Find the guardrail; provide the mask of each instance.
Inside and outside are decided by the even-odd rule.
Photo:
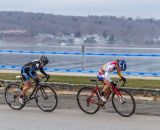
[[[71,69],[57,68],[43,68],[47,71],[52,72],[68,72],[83,73],[91,73],[95,74],[94,73],[96,74],[98,71],[99,70],[89,70],[75,69]],[[122,73],[125,75],[130,76],[152,76],[157,77],[155,76],[160,76],[160,72],[129,72],[127,71]],[[5,71],[5,69],[10,70],[19,70],[19,71],[21,70],[21,66],[13,66],[15,65],[11,66],[0,65],[0,69],[4,69]],[[115,72],[113,72],[113,74],[118,74]]]

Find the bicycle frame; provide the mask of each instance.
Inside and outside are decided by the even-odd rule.
[[[36,91],[40,87],[40,84],[39,83],[37,83],[34,85],[35,86],[31,94],[29,95],[29,100],[32,100],[35,99],[37,97],[34,94],[35,94]],[[41,91],[44,97],[46,97],[46,95],[43,94],[46,94],[43,89],[41,89],[42,91]],[[42,91],[43,91],[43,92]],[[34,95],[34,96],[33,96]]]
[[[101,104],[99,102],[101,101],[99,100],[98,102],[92,99],[92,98],[97,92],[99,99],[100,99],[100,89],[96,80],[90,80],[96,83],[96,86],[93,90],[91,94],[87,99],[87,103],[89,106],[89,103],[96,104]],[[106,99],[108,100],[112,92],[113,93],[114,92],[120,99],[122,96],[120,92],[118,91],[118,87],[112,85],[108,87],[112,88],[110,89],[111,90],[104,95],[106,95]],[[119,80],[115,81],[117,82],[121,81]]]
[[[96,93],[97,91],[99,94],[99,87],[97,85],[94,90],[93,90],[91,94],[87,99],[87,105],[89,105],[89,103],[96,104],[98,103],[94,100],[92,100],[92,98]]]
[[[134,98],[130,92],[122,88],[118,88],[122,86],[123,87],[125,83],[125,81],[123,81],[123,85],[117,83],[121,80],[117,80],[116,82],[115,80],[115,86],[114,84],[110,86],[110,90],[106,93],[105,94],[107,100],[110,100],[115,111],[120,115],[124,117],[128,117],[132,115],[135,111],[135,108],[136,106]],[[93,82],[97,85],[94,88],[90,87],[83,87],[78,91],[77,96],[77,102],[79,106],[82,111],[88,114],[93,114],[97,112],[98,112],[99,109],[102,108],[104,109],[107,102],[108,101],[104,102],[105,101],[101,100],[100,89],[97,83],[99,81],[95,79],[89,80],[91,81],[95,81]]]
[[[33,85],[32,86],[34,86],[33,90],[32,91],[31,94],[28,97],[29,100],[25,102],[27,102],[32,100],[35,99],[36,97],[34,94],[35,94],[35,93],[38,87],[41,85],[39,83],[36,83]],[[21,82],[20,89],[22,90],[22,87],[24,83],[22,77],[19,77],[21,79],[22,82]],[[34,83],[34,82],[33,82]],[[33,96],[34,95],[34,96]]]
[[[32,100],[36,98],[36,96],[33,97],[33,95],[34,95],[37,88],[37,86],[35,86],[33,90],[29,96],[29,100]]]

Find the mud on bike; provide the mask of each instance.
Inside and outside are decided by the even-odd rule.
[[[124,83],[122,85],[118,85],[118,83],[119,81],[123,81],[119,79],[120,80],[115,81],[115,82],[117,85],[118,86],[110,86],[110,91],[105,95],[107,100],[108,101],[110,97],[113,107],[118,114],[124,117],[128,117],[132,115],[135,111],[136,106],[134,98],[129,91],[126,90],[122,88],[119,88],[119,86],[124,86],[126,82],[122,82]],[[78,105],[82,111],[88,114],[93,114],[97,112],[100,108],[104,107],[104,105],[108,102],[103,102],[100,98],[100,89],[98,85],[98,80],[94,79],[90,79],[90,81],[95,83],[96,86],[94,87],[83,87],[78,91],[77,96],[77,101]]]
[[[17,76],[15,77],[21,80],[21,85],[20,85],[17,83],[12,83],[7,86],[5,90],[5,98],[6,102],[9,106],[10,107],[15,110],[21,110],[26,104],[28,102],[32,100],[36,100],[35,101],[37,105],[42,111],[46,112],[50,112],[54,110],[57,107],[58,101],[57,95],[53,88],[51,86],[44,84],[40,83],[45,79],[45,83],[48,79],[44,77],[41,78],[39,82],[33,82],[32,85],[33,88],[29,89],[27,93],[27,100],[26,98],[24,104],[21,104],[19,101],[19,96],[22,92],[23,79],[22,76]]]

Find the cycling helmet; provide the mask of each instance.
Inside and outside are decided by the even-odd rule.
[[[41,56],[39,61],[45,65],[49,63],[49,61],[47,57],[45,56]]]
[[[121,67],[121,71],[125,71],[127,68],[126,61],[124,60],[119,60],[119,64],[118,62],[120,69]]]

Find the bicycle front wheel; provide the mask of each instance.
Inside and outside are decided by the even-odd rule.
[[[22,104],[19,102],[19,98],[20,92],[23,90],[21,90],[19,85],[17,84],[9,84],[5,90],[5,100],[6,102],[9,106],[10,107],[15,110],[20,110],[25,106],[25,102],[24,104]]]
[[[112,96],[112,104],[114,108],[117,113],[124,117],[128,117],[132,115],[135,111],[136,106],[135,101],[132,95],[131,94],[131,93],[124,89],[118,89],[116,93],[114,92]]]
[[[78,92],[77,97],[77,101],[78,105],[82,111],[88,114],[92,114],[96,113],[99,109],[100,108],[98,95],[93,88],[88,87],[85,87],[81,88]]]
[[[50,112],[52,111],[57,107],[58,101],[57,95],[53,88],[49,86],[45,85],[42,85],[37,89],[36,94],[36,102],[38,106],[42,111],[46,112]]]

